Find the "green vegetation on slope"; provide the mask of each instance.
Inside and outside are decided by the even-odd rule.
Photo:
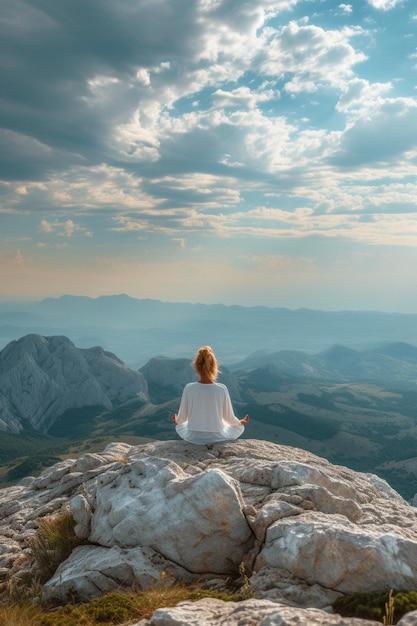
[[[381,621],[385,618],[384,624],[396,624],[406,613],[417,609],[417,591],[395,591],[391,590],[391,592],[386,591],[379,593],[357,593],[344,596],[337,599],[333,607],[335,612],[346,617],[356,617],[365,619]],[[388,621],[389,607],[393,608],[394,619]]]
[[[320,440],[329,439],[336,435],[340,428],[338,423],[325,418],[309,416],[282,404],[261,405],[257,404],[246,404],[246,410],[250,416],[260,422],[280,427],[303,436],[307,439]]]

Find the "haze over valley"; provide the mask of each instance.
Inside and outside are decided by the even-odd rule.
[[[131,367],[140,367],[156,355],[191,358],[200,345],[210,344],[222,362],[229,365],[241,360],[260,349],[270,352],[286,349],[313,352],[325,350],[337,343],[355,349],[372,348],[386,342],[404,342],[413,344],[417,342],[417,314],[386,313],[375,311],[325,311],[309,309],[291,309],[260,306],[253,307],[195,304],[133,298],[123,295],[94,297],[66,296],[26,302],[0,302],[0,349],[12,340],[30,333],[67,336],[79,347],[86,348],[97,345],[114,353]]]

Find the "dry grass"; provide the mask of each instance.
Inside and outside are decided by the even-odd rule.
[[[163,585],[141,592],[119,593],[110,593],[78,606],[69,604],[51,611],[46,607],[23,602],[6,607],[0,608],[0,626],[96,626],[100,624],[115,626],[122,624],[132,624],[142,619],[149,619],[158,608],[165,608],[172,607],[183,601],[196,601],[205,597],[212,597],[221,599],[225,601],[237,601],[242,599],[240,596],[178,585],[168,587]]]
[[[37,626],[41,623],[40,621],[43,611],[43,610],[35,605],[28,602],[18,604],[4,607],[0,606],[0,626]]]
[[[175,585],[171,587],[161,586],[150,589],[135,596],[135,608],[138,612],[139,619],[149,619],[154,612],[159,608],[164,607],[172,607],[185,600],[192,601],[196,601],[208,597],[217,598],[226,601],[239,601],[243,599],[235,594],[224,593],[207,590],[199,588],[191,588],[181,585]]]
[[[53,575],[59,564],[68,558],[74,548],[82,543],[76,536],[74,532],[75,522],[69,510],[59,514],[43,518],[38,521],[39,525],[37,533],[28,543],[32,554],[36,562],[36,576],[42,583],[47,581]]]
[[[384,626],[394,625],[394,603],[393,592],[392,588],[389,592],[388,600],[385,604],[385,614],[383,617],[383,622]]]

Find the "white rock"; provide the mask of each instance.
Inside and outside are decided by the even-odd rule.
[[[272,524],[267,530],[265,542],[255,563],[255,572],[265,567],[286,570],[304,581],[345,593],[378,591],[386,588],[409,589],[414,587],[416,578],[417,548],[417,537],[413,540],[404,537],[398,529],[385,529],[374,525],[362,527],[357,526],[338,514],[330,516],[315,511],[300,516],[282,519]]]
[[[300,579],[288,572],[274,568],[263,567],[259,572],[253,574],[250,579],[250,589],[256,598],[262,598],[278,602],[282,602],[291,606],[302,608],[306,608],[313,607],[328,610],[334,605],[335,600],[343,595],[339,592],[321,586],[317,584],[312,584]]]
[[[195,581],[186,570],[165,560],[152,550],[148,548],[140,548],[124,549],[117,547],[108,548],[88,545],[75,548],[68,560],[57,569],[54,575],[43,588],[43,597],[48,600],[64,602],[75,594],[80,601],[86,601],[101,594],[118,589],[122,585],[129,588],[133,583],[137,589],[146,589],[174,581]]]
[[[397,624],[397,626],[417,626],[417,611],[412,611],[405,615]]]
[[[266,600],[252,599],[240,602],[223,602],[219,600],[206,598],[195,602],[183,602],[173,608],[158,609],[147,623],[150,626],[217,626],[221,624],[229,626],[368,626],[380,624],[379,622],[353,618],[343,618],[339,615],[327,613],[318,609],[312,609],[304,610],[277,604]]]
[[[104,474],[97,490],[97,504],[92,519],[90,541],[109,546],[118,545],[123,547],[150,546],[166,557],[193,572],[229,573],[235,570],[253,541],[251,532],[242,510],[242,502],[238,485],[221,470],[208,470],[204,473],[193,476],[186,475],[178,465],[164,459],[148,458],[126,465],[123,472]]]
[[[43,470],[41,474],[37,477],[35,479],[32,484],[32,487],[36,489],[42,489],[46,487],[50,487],[54,483],[56,483],[62,479],[71,469],[74,463],[74,459],[67,459],[63,461],[58,463],[57,463],[50,467]]]

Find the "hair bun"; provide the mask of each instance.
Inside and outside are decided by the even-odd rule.
[[[217,360],[210,346],[202,346],[197,352],[197,354],[193,364],[196,370],[199,375],[206,374],[213,381],[217,378],[218,368]]]

